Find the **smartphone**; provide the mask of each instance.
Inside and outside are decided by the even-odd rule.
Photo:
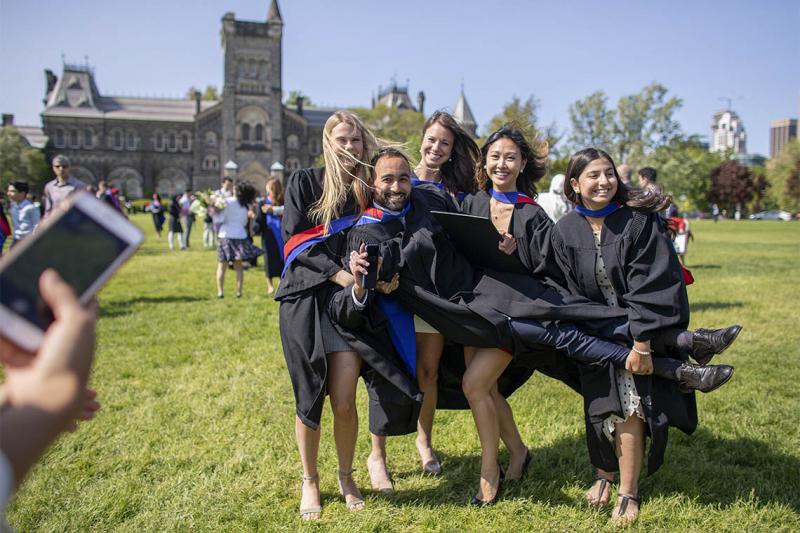
[[[363,280],[362,285],[365,289],[373,289],[376,287],[378,274],[378,266],[379,244],[368,244],[365,248],[367,255],[367,261],[369,262],[369,266],[367,269],[367,273]]]
[[[107,204],[87,192],[78,192],[70,196],[27,237],[14,246],[0,261],[0,333],[23,349],[34,351],[38,349],[45,331],[53,321],[52,313],[39,294],[38,284],[40,275],[48,268],[53,268],[72,287],[82,304],[86,304],[119,267],[133,254],[143,241],[143,234],[136,226]]]

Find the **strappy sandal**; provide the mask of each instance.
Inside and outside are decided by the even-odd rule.
[[[640,507],[640,496],[634,496],[618,493],[618,498],[623,498],[616,513],[613,514],[610,521],[613,525],[620,527],[624,527],[634,523],[638,519]],[[635,502],[637,506],[637,513],[635,517],[627,517],[626,515],[627,507],[631,501]]]
[[[613,478],[609,479],[600,475],[596,475],[593,481],[592,487],[596,482],[600,481],[600,483],[597,494],[597,502],[593,503],[587,499],[587,504],[597,509],[604,507],[610,503],[611,495],[611,490],[613,487]],[[606,490],[608,488],[609,498],[607,502],[602,504],[602,497]]]
[[[342,479],[348,477],[352,477],[352,473],[356,470],[355,469],[351,469],[345,472],[341,471],[338,472],[338,479],[340,492],[345,499],[346,509],[347,507],[348,511],[355,512],[363,510],[365,506],[365,503],[363,499],[354,497],[348,503],[345,493],[342,481]]]
[[[322,507],[318,505],[313,507],[300,508],[299,515],[302,520],[309,521],[315,521],[320,519],[321,515]],[[304,483],[307,481],[319,481],[319,475],[317,474],[312,476],[303,476],[301,484],[301,494],[303,489]]]

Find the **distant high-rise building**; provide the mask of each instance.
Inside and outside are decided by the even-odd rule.
[[[778,120],[772,121],[770,125],[770,158],[774,158],[778,156],[786,143],[793,139],[797,138],[797,119],[791,119],[787,118]]]
[[[746,133],[742,122],[739,116],[733,110],[727,110],[715,113],[712,120],[711,129],[712,130],[710,151],[715,152],[730,150],[735,154],[746,154]]]

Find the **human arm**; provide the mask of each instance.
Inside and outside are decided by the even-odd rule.
[[[32,358],[5,339],[0,339],[0,357],[4,365],[6,379],[3,385],[3,402],[0,411],[0,449],[10,462],[18,485],[32,466],[61,432],[67,429],[76,416],[81,416],[86,403],[86,386],[94,355],[95,333],[95,318],[92,312],[82,307],[70,287],[53,270],[48,270],[39,278],[41,296],[54,312],[55,320],[45,334],[41,347]]]

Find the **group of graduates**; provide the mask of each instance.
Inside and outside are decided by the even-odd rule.
[[[365,503],[352,475],[358,425],[355,397],[358,378],[363,376],[368,392],[372,448],[367,464],[373,489],[387,493],[393,489],[386,461],[386,436],[415,433],[423,472],[434,476],[446,473],[432,446],[433,416],[437,408],[471,409],[481,445],[480,482],[471,504],[482,508],[499,500],[503,484],[524,477],[532,456],[517,427],[507,398],[537,370],[568,385],[584,398],[588,452],[598,476],[585,495],[590,504],[601,508],[609,503],[617,471],[620,483],[612,520],[624,526],[639,515],[638,480],[649,436],[648,471],[652,473],[663,463],[669,425],[691,434],[698,423],[694,391],[710,392],[731,379],[732,366],[707,364],[734,341],[741,328],[737,325],[717,330],[688,330],[689,307],[683,271],[658,213],[671,201],[656,188],[640,189],[621,184],[613,159],[601,149],[587,148],[574,154],[567,169],[564,191],[576,208],[555,225],[536,202],[536,183],[546,174],[546,145],[508,124],[490,135],[481,148],[448,113],[436,112],[424,123],[419,163],[414,166],[403,152],[377,139],[353,113],[339,110],[328,119],[323,132],[324,168],[298,170],[287,179],[283,227],[285,269],[275,297],[280,303],[280,333],[296,402],[295,431],[304,473],[299,515],[308,521],[321,518],[317,460],[324,397],[330,396],[339,469],[339,486],[348,510],[363,510]],[[458,248],[440,219],[455,212],[489,219],[498,239],[485,250]],[[519,268],[509,269],[491,259],[501,254],[514,257]],[[509,465],[497,463],[501,438],[508,450]],[[376,287],[367,287],[368,273],[378,268]]]

